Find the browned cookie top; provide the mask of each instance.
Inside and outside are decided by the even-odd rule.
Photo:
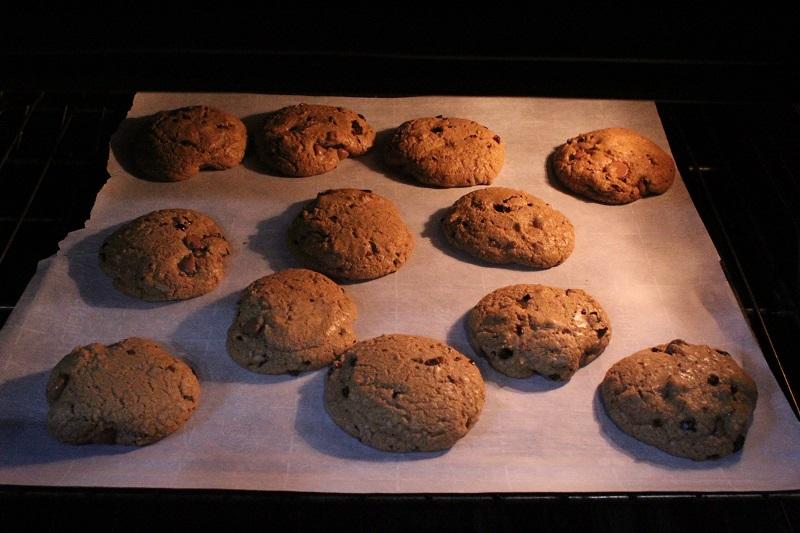
[[[183,300],[207,293],[215,288],[224,275],[225,258],[230,254],[229,245],[215,221],[203,213],[187,209],[166,209],[149,213],[123,225],[108,237],[102,246],[99,255],[101,269],[112,278],[116,288],[126,294],[149,301]]]
[[[155,342],[137,338],[128,338],[110,346],[94,343],[74,350],[60,361],[51,372],[46,391],[49,406],[48,429],[59,440],[70,444],[100,443],[134,445],[150,444],[174,432],[188,420],[199,401],[200,386],[196,376],[188,365],[171,355]]]
[[[480,372],[470,359],[445,344],[423,337],[395,334],[382,336],[358,343],[346,351],[331,367],[325,387],[325,407],[335,423],[365,444],[381,450],[399,452],[440,450],[450,448],[474,426],[484,405],[485,387]]]
[[[478,351],[487,358],[492,366],[502,373],[512,377],[525,378],[537,373],[556,380],[569,380],[578,369],[592,361],[603,352],[610,340],[611,328],[608,316],[596,300],[581,289],[563,289],[531,284],[520,284],[500,288],[485,296],[468,314],[468,328],[471,342]]]
[[[563,184],[575,192],[600,202],[610,204],[625,204],[649,195],[663,194],[674,181],[675,165],[671,157],[654,143],[631,130],[623,128],[609,128],[582,134],[569,140],[555,151],[553,164],[556,175]]]
[[[442,220],[444,235],[451,244],[477,257],[493,263],[506,264],[514,263],[539,268],[549,268],[560,264],[572,253],[574,246],[574,229],[569,219],[540,199],[523,191],[499,187],[490,187],[471,192],[463,196],[454,203]]]
[[[423,184],[441,187],[458,187],[488,184],[497,176],[504,162],[504,144],[499,136],[481,124],[466,119],[437,116],[438,117],[421,118],[403,123],[394,133],[386,149],[385,157],[388,164],[401,167],[404,172]]]
[[[206,106],[194,106],[156,113],[144,130],[138,144],[137,161],[138,168],[150,179],[162,181],[179,181],[191,178],[201,170],[208,169],[220,170],[230,168],[239,164],[244,156],[247,139],[246,128],[240,119],[226,112]]]
[[[609,369],[600,387],[601,395],[606,411],[619,428],[636,438],[672,454],[697,460],[716,459],[738,451],[743,447],[757,399],[757,390],[754,382],[727,352],[702,345],[691,345],[679,339],[669,343],[640,351],[621,360]]]
[[[237,315],[228,333],[227,347],[231,356],[237,363],[254,372],[271,374],[292,373],[317,369],[330,364],[337,355],[357,341],[352,327],[357,314],[356,306],[341,287],[320,273],[305,269],[288,269],[256,280],[246,288],[240,300]]]
[[[325,173],[337,167],[340,160],[352,156],[362,155],[372,147],[375,139],[375,132],[362,115],[345,108],[321,105],[301,104],[283,108],[268,115],[256,137],[256,146],[260,159],[271,169],[281,174],[291,176],[310,176]]]
[[[394,272],[406,261],[414,247],[413,239],[393,203],[387,199],[368,190],[348,189],[335,189],[319,193],[316,199],[308,204],[293,222],[289,230],[290,240],[299,250],[315,269],[334,277],[347,280],[369,280]]]

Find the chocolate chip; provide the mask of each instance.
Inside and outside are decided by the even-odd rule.
[[[719,384],[720,380],[719,376],[718,376],[714,374],[710,374],[707,380],[708,384],[715,386]]]
[[[598,338],[603,338],[606,334],[608,332],[608,328],[601,328],[596,331]]]
[[[423,363],[427,366],[436,366],[440,364],[441,364],[442,360],[441,358],[432,358],[427,360]]]
[[[350,360],[350,365],[351,367],[355,367],[357,363],[357,357],[352,357]]]
[[[183,240],[184,244],[192,251],[207,250],[207,246],[205,246],[201,238],[195,235],[187,235]]]
[[[195,257],[192,255],[187,255],[178,263],[178,267],[181,271],[190,276],[195,275],[197,267]]]
[[[65,388],[69,380],[70,376],[62,373],[58,376],[57,380],[52,387],[48,388],[48,399],[52,402],[58,399]]]
[[[498,144],[502,143],[501,142],[501,140],[500,136],[496,135],[494,137],[493,135],[493,140]]]
[[[494,204],[494,210],[498,212],[505,213],[509,212],[513,209],[511,207],[503,204]]]
[[[506,348],[502,348],[497,354],[497,356],[501,359],[508,359],[512,357],[514,353],[512,349]]]
[[[135,355],[135,351],[136,350],[130,349],[125,352],[130,355]]]
[[[393,391],[392,396],[393,399],[396,399],[400,394],[400,392],[398,391]]]
[[[436,115],[435,118],[439,118],[440,119],[444,118],[443,115]]]
[[[360,119],[365,120],[365,116],[359,113],[357,114]]]
[[[518,336],[522,336],[523,334],[523,326],[518,324],[515,328],[515,331]]]
[[[733,451],[736,452],[740,451],[743,447],[745,442],[745,435],[741,434],[736,438],[736,439],[733,444]]]
[[[696,424],[696,420],[693,418],[688,418],[680,422],[680,426],[682,430],[695,432],[697,431]]]
[[[651,423],[653,427],[659,428],[663,426],[663,422],[661,419],[655,418],[657,419],[653,419]]]
[[[671,354],[671,355],[679,351],[679,347],[687,344],[685,341],[678,339],[671,341],[668,345],[666,349],[666,353]]]
[[[363,130],[359,122],[355,120],[354,119],[351,123],[351,127],[352,131],[355,135],[359,135],[363,133]]]
[[[720,354],[721,355],[726,356],[730,356],[730,353],[727,352],[723,350],[716,349],[716,352]]]
[[[650,352],[653,352],[658,353],[662,351],[656,347],[652,347],[650,350],[652,351]]]
[[[433,128],[430,131],[433,133],[438,134],[442,134],[443,132],[443,128],[438,126]]]
[[[533,297],[529,294],[525,294],[521,299],[522,302],[526,303]]]
[[[346,386],[342,388],[341,392],[343,396],[343,397],[347,398],[349,395],[349,388],[350,387]]]

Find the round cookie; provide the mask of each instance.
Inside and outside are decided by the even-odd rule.
[[[366,121],[364,116],[345,108],[321,105],[300,104],[283,108],[268,115],[255,138],[256,149],[260,159],[272,170],[284,175],[301,177],[321,174],[335,169],[340,161],[350,156],[358,156],[367,152],[373,145],[375,138],[375,131]]]
[[[610,340],[611,330],[608,316],[596,300],[581,289],[561,289],[539,285],[522,284],[503,287],[488,294],[468,314],[468,329],[471,343],[500,373],[517,378],[525,378],[537,373],[555,380],[569,380],[576,371],[592,361],[603,352]]]
[[[47,425],[50,433],[62,442],[73,444],[96,443],[134,445],[147,445],[162,439],[180,428],[190,417],[197,405],[200,395],[200,386],[197,378],[189,366],[171,355],[155,342],[138,338],[129,338],[108,346],[96,343],[77,348],[63,358],[50,373],[46,393],[49,408]]]
[[[609,369],[600,387],[601,396],[606,412],[621,430],[638,439],[673,455],[699,460],[718,459],[742,449],[757,400],[757,390],[754,382],[727,352],[700,345],[691,345],[679,339],[669,343],[640,351],[621,360]]]
[[[388,165],[400,167],[403,172],[423,184],[440,187],[460,187],[490,184],[498,174],[504,162],[505,152],[504,144],[499,136],[481,124],[465,119],[440,116],[421,118],[403,123],[394,133],[385,151],[385,159]]]
[[[408,259],[414,247],[413,239],[392,202],[368,190],[348,189],[335,189],[319,193],[316,199],[308,203],[289,228],[289,238],[314,269],[336,278],[347,280],[367,280],[377,278],[395,271]]]
[[[485,386],[479,370],[470,359],[448,346],[432,339],[393,333],[357,343],[335,361],[328,374],[325,389],[325,406],[330,416],[339,427],[363,443],[380,450],[396,452],[444,450],[450,448],[471,429],[478,419],[485,400]]]
[[[634,131],[623,128],[607,128],[583,134],[569,140],[555,151],[553,158],[553,168],[558,179],[572,191],[596,201],[608,204],[627,204],[645,196],[663,194],[674,182],[675,166],[673,159],[657,145]]]
[[[166,209],[149,213],[122,226],[105,240],[99,253],[101,269],[113,279],[114,286],[123,293],[148,301],[184,300],[207,293],[215,288],[224,275],[224,258],[229,255],[229,245],[216,223],[207,215],[188,209]]]
[[[489,187],[468,193],[456,201],[441,220],[444,235],[452,245],[476,257],[493,263],[504,264],[514,263],[537,268],[550,268],[563,262],[572,253],[574,246],[574,229],[569,219],[540,199],[523,191],[498,187]]]
[[[234,361],[253,372],[268,374],[298,373],[302,371],[319,369],[330,364],[337,355],[357,341],[352,327],[357,314],[356,306],[341,287],[322,274],[307,269],[288,269],[256,280],[246,288],[239,302],[238,313],[228,333],[227,349]]]
[[[180,181],[188,179],[205,169],[221,170],[236,166],[242,161],[245,151],[247,140],[246,128],[240,119],[226,112],[207,106],[192,106],[157,113],[151,119],[143,131],[138,143],[137,154],[137,164],[140,171],[148,178],[160,181]]]

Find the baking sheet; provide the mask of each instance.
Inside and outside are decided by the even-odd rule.
[[[31,485],[246,489],[335,492],[439,492],[754,491],[800,489],[800,428],[765,363],[720,268],[718,257],[680,178],[666,194],[621,207],[586,202],[561,190],[546,174],[545,161],[553,148],[577,133],[609,126],[632,127],[666,148],[667,142],[654,105],[648,102],[436,97],[385,99],[228,94],[138,94],[128,118],[114,136],[108,169],[111,177],[98,196],[85,229],[68,234],[56,256],[44,260],[0,335],[0,483]],[[300,263],[285,249],[286,228],[303,204],[322,190],[346,186],[370,189],[395,201],[416,240],[416,251],[398,272],[377,280],[345,286],[359,308],[356,331],[361,339],[398,331],[444,340],[476,360],[488,385],[485,409],[474,429],[448,452],[393,455],[368,448],[338,429],[325,414],[322,399],[324,370],[295,377],[255,375],[236,365],[225,352],[225,334],[234,316],[238,292],[256,278]],[[440,114],[470,118],[488,126],[506,140],[506,164],[494,185],[523,189],[542,198],[567,215],[576,228],[576,249],[563,265],[544,271],[486,265],[448,247],[437,228],[443,210],[472,189],[433,189],[416,186],[384,168],[377,151],[342,162],[334,172],[305,179],[269,176],[250,155],[239,168],[203,174],[182,183],[152,183],[130,173],[129,142],[143,116],[165,109],[200,103],[221,107],[256,125],[265,112],[299,102],[347,106],[365,115],[381,137],[407,119]],[[670,456],[621,433],[604,414],[596,387],[611,364],[636,350],[676,338],[712,345],[730,352],[754,378],[760,391],[754,422],[742,453],[717,461],[699,463]],[[102,445],[64,446],[47,435],[44,388],[49,370],[74,347],[96,341],[111,343],[133,335],[158,340],[196,367],[202,383],[202,399],[192,419],[180,431],[153,445],[141,448]],[[500,375],[469,349],[464,326],[464,314],[489,291],[511,283],[533,283],[585,289],[602,303],[611,318],[613,337],[604,354],[564,384],[537,377],[520,381]],[[184,206],[208,213],[220,223],[233,247],[226,277],[214,292],[192,300],[162,304],[145,303],[118,293],[97,266],[97,247],[116,226],[148,211]]]

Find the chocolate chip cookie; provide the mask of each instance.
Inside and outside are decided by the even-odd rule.
[[[537,268],[548,268],[558,265],[568,258],[574,247],[574,229],[569,219],[540,199],[523,191],[498,187],[490,187],[471,192],[463,196],[453,204],[441,221],[445,237],[454,246],[476,257],[493,263],[504,264],[514,263]]]
[[[484,382],[478,369],[470,359],[445,344],[423,337],[395,334],[378,337],[357,343],[335,361],[329,372],[325,388],[325,406],[332,419],[345,431],[363,443],[380,450],[396,452],[444,450],[451,447],[471,429],[477,421],[484,404],[485,394]]]
[[[375,138],[375,131],[367,122],[364,116],[346,108],[321,105],[300,104],[283,108],[268,115],[255,137],[255,145],[260,159],[270,169],[282,175],[302,177],[321,174],[335,169],[340,161],[350,156],[358,156],[367,152],[373,145]]]
[[[341,287],[322,274],[307,269],[288,269],[256,280],[246,288],[239,302],[238,313],[228,333],[227,346],[229,354],[240,365],[256,373],[273,374],[296,373],[328,366],[337,355],[357,341],[352,327],[357,314],[356,306]]]
[[[387,199],[368,190],[348,189],[335,189],[319,193],[316,199],[309,203],[295,219],[289,229],[290,241],[314,269],[336,278],[347,280],[368,280],[383,276],[397,270],[409,258],[414,246],[413,239],[393,203]]]
[[[178,429],[190,418],[200,398],[200,386],[197,378],[189,366],[171,355],[155,342],[138,338],[129,338],[108,346],[98,343],[77,348],[63,358],[50,373],[46,393],[49,408],[47,425],[50,433],[62,442],[73,444],[98,443],[132,445],[147,445],[166,437]]]
[[[600,387],[601,396],[606,412],[621,430],[638,439],[673,455],[699,460],[717,459],[742,450],[757,400],[757,389],[754,382],[727,352],[702,345],[692,345],[678,339],[668,343],[640,351],[621,360],[609,369]]]
[[[596,201],[608,204],[626,204],[646,196],[663,194],[674,182],[675,166],[673,159],[657,145],[634,131],[623,128],[609,128],[582,134],[569,140],[555,151],[553,158],[553,168],[558,179],[572,191]]]
[[[215,288],[224,275],[225,259],[229,254],[229,245],[216,223],[205,214],[187,209],[166,209],[149,213],[124,225],[111,234],[102,245],[99,255],[101,269],[112,278],[115,287],[123,293],[148,301],[182,300],[208,293]]]
[[[467,119],[440,116],[410,120],[397,128],[386,148],[385,159],[389,165],[399,167],[403,172],[423,184],[439,187],[460,187],[490,184],[500,171],[504,163],[505,147],[501,137],[482,125]]]
[[[152,117],[144,128],[137,146],[137,168],[148,178],[160,181],[180,181],[188,179],[205,169],[221,170],[236,166],[242,161],[245,151],[247,140],[246,128],[240,119],[224,111],[206,106],[193,106],[172,110],[159,112]]]
[[[562,289],[539,285],[522,284],[503,287],[488,294],[468,314],[468,329],[471,342],[477,351],[487,358],[493,368],[506,375],[517,378],[525,378],[537,373],[554,380],[569,380],[576,371],[592,361],[603,352],[610,340],[611,328],[608,316],[596,300],[581,289]]]

